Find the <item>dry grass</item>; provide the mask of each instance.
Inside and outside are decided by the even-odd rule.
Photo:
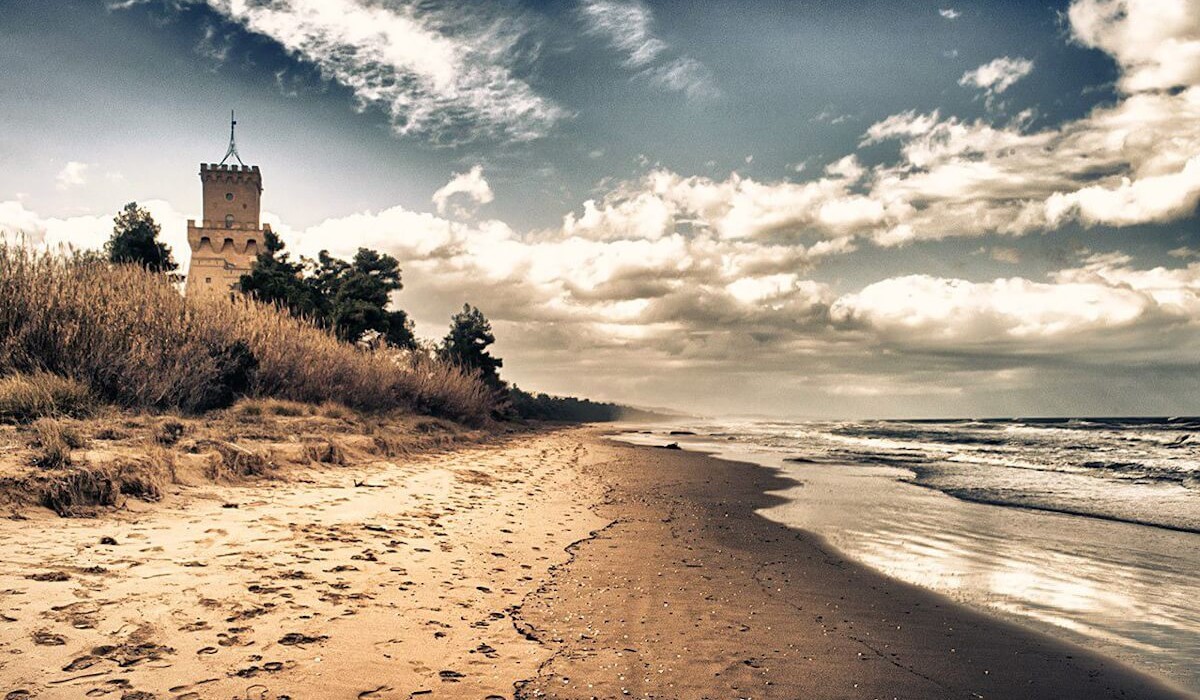
[[[27,423],[42,417],[57,416],[84,417],[95,409],[95,401],[86,385],[73,379],[44,372],[34,372],[30,374],[16,374],[0,377],[0,422]]]
[[[71,451],[85,447],[86,440],[75,426],[59,420],[48,418],[40,418],[31,427],[34,445],[37,451],[33,460],[34,465],[46,469],[62,468],[72,464]]]
[[[64,516],[92,516],[105,507],[127,507],[135,500],[155,502],[171,494],[210,484],[244,485],[268,479],[311,478],[310,470],[369,470],[406,456],[453,449],[488,438],[490,430],[470,430],[455,422],[403,412],[366,413],[335,404],[303,407],[304,415],[294,415],[298,406],[272,399],[245,399],[229,409],[201,414],[149,415],[133,411],[119,412],[110,409],[88,419],[44,418],[29,425],[0,425],[0,506],[18,510],[38,503]]]
[[[239,394],[309,404],[333,403],[368,412],[407,409],[474,423],[486,420],[494,405],[491,391],[475,377],[421,353],[361,350],[275,308],[241,298],[212,297],[201,300],[185,299],[166,278],[131,265],[112,265],[91,257],[36,254],[25,249],[0,246],[0,376],[23,373],[44,383],[46,374],[70,378],[100,399],[126,407],[178,410],[189,413],[230,405]],[[37,408],[13,410],[13,420],[29,420],[45,411],[68,413],[88,404],[26,399],[27,389],[19,389],[15,405]],[[6,398],[0,385],[0,417]],[[76,390],[52,396],[77,396]],[[30,395],[44,396],[44,387]]]

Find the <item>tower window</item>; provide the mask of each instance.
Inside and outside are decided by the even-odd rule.
[[[226,192],[225,197],[227,201],[231,201],[234,199],[234,195],[231,193],[227,193]]]
[[[228,229],[233,228],[234,218],[232,214],[227,214],[225,217],[225,227]]]

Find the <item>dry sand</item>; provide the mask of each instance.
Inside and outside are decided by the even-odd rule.
[[[515,680],[533,675],[550,652],[516,631],[510,611],[545,581],[551,566],[566,561],[565,546],[603,524],[588,508],[597,496],[577,479],[575,465],[585,448],[567,435],[543,435],[397,464],[378,463],[371,472],[335,467],[298,472],[293,480],[238,487],[209,487],[201,497],[93,519],[61,519],[48,512],[27,512],[28,520],[0,520],[0,698],[305,698],[512,697]]]
[[[441,455],[373,463],[369,471],[325,465],[298,472],[289,481],[190,489],[187,497],[91,519],[60,519],[47,512],[27,512],[28,520],[0,520],[0,698],[79,698],[493,698],[832,698],[1169,697],[1172,692],[1146,677],[1076,648],[966,610],[935,595],[884,578],[840,557],[817,540],[754,515],[784,483],[770,470],[686,453],[611,444],[589,429],[530,435]]]

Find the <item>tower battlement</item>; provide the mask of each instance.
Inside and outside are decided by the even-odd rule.
[[[219,172],[232,172],[259,173],[259,166],[216,164],[200,163],[202,176],[206,171]]]

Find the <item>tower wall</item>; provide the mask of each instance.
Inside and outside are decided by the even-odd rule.
[[[263,235],[270,230],[269,226],[260,226],[261,175],[258,167],[201,164],[200,174],[203,193],[203,220],[188,220],[188,242],[192,252],[186,287],[187,294],[224,293],[237,288],[241,275],[248,273],[258,253],[264,245]]]

